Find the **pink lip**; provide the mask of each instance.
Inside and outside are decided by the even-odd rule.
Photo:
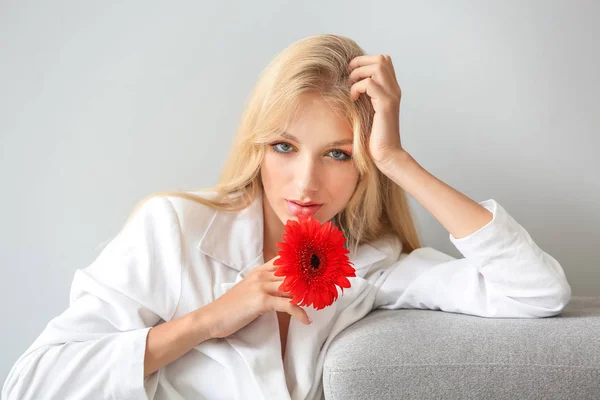
[[[308,215],[314,215],[322,206],[322,204],[313,205],[307,206],[301,206],[293,202],[286,200],[287,206],[289,211],[296,216],[301,214]]]

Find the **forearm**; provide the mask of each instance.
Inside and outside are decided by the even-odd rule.
[[[200,308],[181,317],[154,327],[150,329],[147,338],[144,365],[144,377],[146,377],[154,372],[185,354],[195,346],[211,338],[210,333],[210,320],[206,308]]]
[[[423,168],[408,152],[403,151],[396,154],[385,166],[380,168],[382,172],[411,195],[425,208],[457,239],[465,237],[476,231],[491,221],[493,216],[487,209],[460,192],[438,179]]]

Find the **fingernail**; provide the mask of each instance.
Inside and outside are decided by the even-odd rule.
[[[308,316],[309,323],[312,324],[313,320],[309,317]]]

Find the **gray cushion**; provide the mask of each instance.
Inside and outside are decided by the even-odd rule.
[[[432,310],[407,309],[397,310],[376,310],[343,331],[332,341],[325,358],[323,378],[325,399],[585,399],[600,399],[600,297],[574,297],[560,315],[548,318],[530,319],[508,318],[489,318]]]

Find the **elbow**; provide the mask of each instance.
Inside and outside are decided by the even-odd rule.
[[[553,272],[553,280],[554,284],[547,286],[548,291],[544,297],[545,307],[546,313],[545,317],[550,317],[558,315],[563,312],[563,311],[570,302],[572,297],[572,291],[569,283],[560,264],[556,260],[549,256],[548,257],[552,262],[547,262],[546,268]]]
[[[561,314],[570,302],[572,295],[571,286],[567,280],[563,269],[558,261],[546,253],[542,253],[542,263],[538,264],[538,270],[544,272],[537,275],[537,277],[524,286],[524,293],[517,297],[509,298],[521,303],[523,315],[527,318],[537,318],[552,317]]]
[[[532,313],[532,317],[535,318],[553,317],[561,314],[568,304],[571,298],[570,294],[563,293],[553,298],[549,299],[548,300],[547,306]]]
[[[570,302],[572,297],[572,291],[570,286],[568,282],[564,281],[561,286],[561,288],[549,303],[551,304],[551,308],[548,309],[551,313],[550,317],[551,316],[555,316],[563,312],[563,311]]]
[[[519,302],[521,317],[528,318],[543,318],[556,316],[562,313],[571,300],[571,289],[569,285],[556,285],[552,291],[541,297],[537,297],[519,298]]]
[[[562,313],[571,300],[571,290],[570,286],[565,280],[552,285],[530,287],[524,291],[521,288],[517,293],[511,294],[496,292],[488,298],[489,316],[500,318],[541,318],[557,316]]]
[[[549,254],[538,248],[538,252],[541,254],[540,258],[542,262],[540,269],[544,271],[548,271],[550,276],[547,280],[553,284],[548,284],[548,292],[545,297],[547,304],[546,308],[547,312],[547,316],[555,316],[562,313],[571,300],[572,294],[571,287],[566,277],[565,272],[561,264],[553,257]]]

